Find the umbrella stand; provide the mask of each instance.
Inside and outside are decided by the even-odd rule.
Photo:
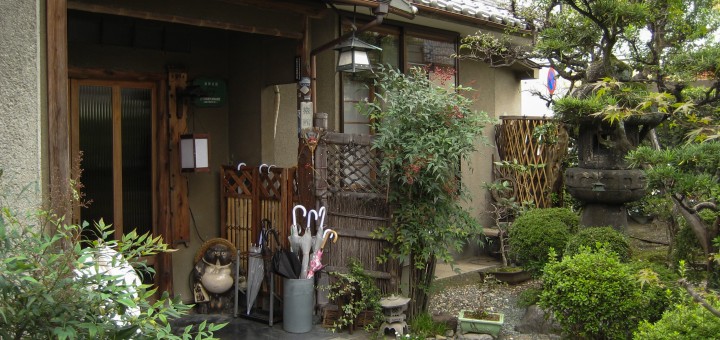
[[[239,313],[241,317],[257,321],[268,322],[268,326],[273,326],[274,321],[282,321],[282,314],[276,314],[275,308],[275,299],[276,297],[274,280],[270,274],[271,270],[271,260],[272,254],[269,249],[269,235],[275,231],[270,226],[268,221],[264,220],[262,223],[263,227],[257,245],[252,245],[247,253],[248,265],[248,270],[246,296],[247,309],[246,313]],[[263,281],[267,281],[268,287],[267,297],[269,301],[269,311],[262,308],[253,307],[263,285]],[[263,291],[262,296],[267,295]]]

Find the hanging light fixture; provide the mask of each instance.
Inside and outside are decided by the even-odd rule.
[[[382,50],[381,48],[367,43],[357,38],[353,34],[349,39],[337,45],[334,49],[339,52],[338,64],[336,70],[340,72],[349,72],[353,73],[365,70],[371,70],[372,68],[367,52],[371,50]]]
[[[182,172],[209,172],[209,135],[205,134],[186,134],[180,136],[180,151]]]
[[[381,48],[367,43],[355,37],[355,35],[357,28],[355,25],[355,14],[358,6],[353,6],[353,12],[351,37],[335,46],[334,49],[339,52],[338,61],[336,71],[354,73],[365,70],[371,70],[372,68],[367,52],[369,50],[381,50]],[[383,12],[387,14],[387,4],[383,4]]]

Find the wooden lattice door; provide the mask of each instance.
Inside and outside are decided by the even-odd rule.
[[[370,234],[376,227],[389,224],[390,213],[386,198],[387,188],[379,170],[380,155],[371,148],[372,136],[327,132],[323,136],[316,152],[316,169],[318,173],[317,194],[320,205],[325,206],[327,210],[326,225],[338,232],[341,241],[330,244],[324,256],[328,265],[326,271],[342,271],[346,269],[351,258],[360,260],[367,272],[376,278],[382,291],[388,293],[395,292],[399,283],[398,261],[390,260],[384,264],[377,263],[377,257],[383,255],[388,243],[382,240],[374,239]]]

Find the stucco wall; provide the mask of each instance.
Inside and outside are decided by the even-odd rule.
[[[297,165],[297,152],[298,148],[297,127],[297,86],[294,82],[289,84],[267,86],[262,92],[262,162],[280,167],[292,167]]]
[[[36,207],[41,203],[42,195],[40,187],[43,181],[42,154],[42,130],[44,125],[43,114],[41,48],[42,44],[40,30],[45,28],[40,23],[40,17],[44,15],[38,1],[16,0],[2,0],[0,4],[0,60],[0,142],[2,148],[0,155],[0,167],[4,172],[0,180],[7,185],[0,189],[2,194],[17,193],[26,185],[32,185],[21,197],[8,200],[10,204],[21,211]]]
[[[486,64],[476,61],[462,60],[459,67],[460,81],[461,85],[471,87],[475,90],[465,94],[473,99],[473,109],[487,112],[490,117],[497,118],[504,114],[519,114],[520,109],[519,90],[520,84],[511,71],[501,69],[491,68]],[[485,128],[483,134],[487,139],[489,146],[478,140],[478,151],[469,157],[467,164],[463,164],[462,176],[472,199],[466,206],[473,216],[477,218],[484,227],[492,226],[494,222],[491,215],[487,213],[491,208],[488,201],[489,195],[483,184],[492,181],[492,165],[491,158],[494,152],[494,127],[490,125]],[[464,257],[477,255],[480,250],[476,240],[471,240],[463,253],[457,257]]]
[[[495,68],[496,103],[495,112],[497,113],[497,117],[506,116],[516,116],[521,115],[522,108],[521,87],[520,79],[516,75],[515,73],[507,68]]]
[[[314,112],[323,112],[328,113],[328,127],[330,130],[339,131],[339,120],[337,116],[339,108],[339,77],[336,71],[336,52],[331,48],[317,53],[317,79],[315,91],[316,91],[317,105]],[[311,43],[312,48],[316,48],[336,38],[338,30],[338,19],[336,15],[328,15],[320,20],[316,20],[312,22]]]

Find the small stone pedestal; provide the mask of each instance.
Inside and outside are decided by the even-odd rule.
[[[384,322],[380,328],[380,334],[384,335],[385,331],[389,329],[394,331],[396,335],[403,336],[408,330],[406,319],[404,312],[407,308],[410,298],[400,297],[401,296],[390,295],[392,296],[380,299],[380,304],[383,309]]]

